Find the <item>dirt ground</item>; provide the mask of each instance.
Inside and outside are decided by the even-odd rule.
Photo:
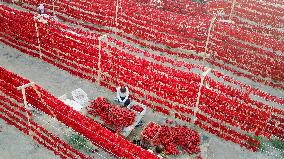
[[[0,125],[2,126],[2,130],[0,133],[0,159],[58,159],[60,158],[56,156],[50,151],[44,147],[35,143],[30,137],[20,132],[19,130],[12,126],[7,125],[1,118],[0,120]]]
[[[106,89],[88,81],[71,75],[69,73],[40,60],[29,56],[22,53],[1,43],[0,44],[0,66],[23,77],[35,82],[52,93],[57,97],[70,92],[78,88],[82,88],[88,95],[89,99],[94,99],[99,96],[102,96],[110,98],[114,97],[115,94]],[[11,126],[6,125],[1,119],[0,122],[3,127],[3,132],[0,132],[0,159],[41,159],[51,159],[58,158],[51,152],[41,146],[38,147],[32,139],[18,131],[18,130]],[[208,159],[280,159],[278,151],[268,150],[268,152],[251,152],[233,143],[224,141],[224,140],[204,132],[202,130],[198,130],[201,134],[209,137]],[[162,115],[148,111],[143,119],[146,123],[150,121],[160,122],[164,118]],[[189,157],[179,157],[184,159]]]

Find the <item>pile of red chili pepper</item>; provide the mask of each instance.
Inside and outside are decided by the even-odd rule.
[[[130,107],[131,109],[135,111],[140,113],[141,112],[144,110],[141,106],[137,105],[134,105]]]
[[[149,123],[142,133],[143,139],[152,139],[152,144],[155,145],[163,145],[165,148],[165,153],[169,155],[175,155],[179,154],[178,146],[179,147],[180,147],[190,154],[198,154],[200,151],[199,144],[200,146],[200,138],[198,132],[195,131],[185,126],[180,126],[172,127],[164,125],[161,126],[157,124],[153,123]]]
[[[161,126],[153,122],[150,122],[144,129],[141,134],[142,134],[144,140],[145,140],[149,141],[154,139],[158,134],[160,130]]]
[[[103,97],[100,97],[95,100],[91,102],[91,104],[88,108],[88,113],[94,116],[100,116],[100,119],[106,124],[113,126],[117,132],[121,130],[123,128],[129,126],[134,123],[135,119],[135,113],[132,111],[126,108],[123,108],[119,106],[110,104],[107,100],[107,99]]]
[[[200,142],[200,138],[198,132],[194,130],[187,128],[189,127],[183,126],[177,126],[174,131],[175,131],[175,134],[174,139],[176,144],[180,146],[186,151],[190,154],[196,154],[200,152],[200,147],[199,149]]]

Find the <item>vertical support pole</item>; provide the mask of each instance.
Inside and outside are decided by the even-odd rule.
[[[196,113],[200,111],[198,107],[199,105],[201,93],[201,90],[204,84],[204,80],[208,73],[211,73],[209,72],[213,69],[209,68],[204,72],[203,73],[201,77],[201,81],[199,85],[199,87],[197,99],[196,104],[194,108],[194,113],[193,117],[191,121],[192,126],[193,125],[197,119],[196,117]]]
[[[211,34],[214,24],[216,20],[216,16],[214,16],[211,21],[210,24],[208,31],[208,34],[205,47],[205,53],[207,53],[208,49],[209,42],[210,40]]]
[[[236,0],[233,0],[231,7],[230,15],[229,16],[229,20],[231,20],[234,9],[235,8]]]
[[[29,83],[25,85],[17,87],[17,90],[21,90],[23,97],[24,107],[25,105],[25,107],[28,112],[28,104],[26,98],[26,93],[25,88],[30,86],[35,83],[32,82],[30,83]],[[30,117],[27,111],[26,116],[27,115],[28,122],[27,120],[28,127],[30,127]],[[32,135],[30,133],[30,129],[28,132],[29,135]]]
[[[101,63],[101,51],[102,49],[101,44],[101,40],[102,40],[100,37],[99,42],[99,48],[98,63],[98,71],[97,84],[100,85],[101,75],[101,65],[100,67]]]
[[[116,0],[116,13],[115,22],[116,26],[118,26],[118,22],[116,21],[118,21],[118,17],[119,5],[119,0]]]
[[[30,117],[28,113],[29,109],[28,111],[28,106],[26,98],[25,88],[22,88],[21,91],[23,96],[24,104],[25,107],[27,111],[26,113],[27,117],[27,122],[29,129],[30,127]],[[29,136],[30,134],[30,129],[28,132]]]
[[[208,153],[209,141],[207,141],[207,142],[200,146],[201,154],[203,159],[208,159]]]
[[[35,25],[36,32],[37,40],[39,51],[40,59],[42,59],[41,45],[40,42],[39,35],[39,31],[37,21],[38,17],[34,17]]]
[[[25,89],[28,87],[32,87],[36,93],[39,97],[42,103],[43,102],[46,106],[46,104],[42,97],[40,92],[37,89],[34,82],[33,82],[17,87],[17,90],[21,90],[22,92],[23,97],[24,101],[25,108],[28,110],[28,104],[26,98],[26,93]],[[30,121],[30,117],[28,113],[27,112],[28,126],[31,127]],[[47,107],[52,114],[53,115],[52,118],[55,117],[56,117],[54,113]],[[31,132],[29,129],[28,134],[31,136],[33,136],[32,131]],[[57,149],[59,152],[59,146],[57,143]]]
[[[99,39],[99,48],[98,63],[98,71],[97,84],[100,85],[101,77],[101,57],[102,47],[102,43],[105,38],[107,44],[107,39],[106,35],[103,35],[97,39]]]
[[[55,1],[57,0],[53,0],[52,2],[52,6],[53,16],[55,16]]]
[[[205,66],[205,60],[207,57],[206,56],[208,51],[208,47],[211,35],[211,33],[214,27],[214,24],[216,20],[216,16],[214,16],[211,21],[210,24],[208,31],[208,34],[205,47],[205,51],[203,57],[203,63]]]
[[[143,90],[144,95],[143,100],[146,101],[147,99],[147,95],[145,90]],[[142,90],[142,89],[141,88],[141,90]]]

